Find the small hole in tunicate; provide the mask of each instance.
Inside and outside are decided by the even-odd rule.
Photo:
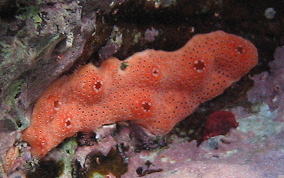
[[[66,122],[66,126],[69,127],[67,126],[71,126],[71,121],[68,119]]]
[[[205,66],[205,64],[203,60],[196,60],[194,63],[194,69],[199,72],[202,72],[204,70]]]
[[[151,103],[145,102],[143,102],[142,105],[143,110],[145,111],[149,111],[151,107]]]
[[[58,109],[61,103],[59,100],[55,100],[57,101],[54,101],[54,108],[57,109]]]
[[[94,90],[96,91],[100,91],[102,87],[102,82],[100,81],[96,81],[94,84]]]
[[[235,50],[238,54],[242,54],[244,51],[243,47],[241,46],[237,46],[235,49]]]

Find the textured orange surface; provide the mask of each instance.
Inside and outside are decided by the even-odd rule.
[[[238,80],[257,64],[257,50],[252,43],[240,37],[220,31],[216,31],[208,34],[196,35],[182,48],[173,52],[147,50],[137,53],[123,61],[113,58],[106,60],[98,68],[91,64],[87,64],[70,76],[65,76],[53,83],[40,98],[35,105],[31,120],[31,125],[23,133],[23,140],[27,141],[32,147],[32,156],[41,157],[68,137],[72,136],[79,131],[91,131],[103,125],[121,121],[131,120],[143,126],[153,134],[160,135],[168,133],[175,124],[191,114],[198,105],[219,95],[233,82]],[[122,63],[127,64],[126,68],[121,68]]]

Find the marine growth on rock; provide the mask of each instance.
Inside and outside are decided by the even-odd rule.
[[[202,140],[206,140],[212,137],[220,135],[223,135],[228,134],[231,128],[235,128],[239,125],[235,118],[235,116],[232,112],[226,111],[216,111],[214,112],[208,116],[205,127],[203,132],[203,136]]]
[[[171,131],[175,124],[191,114],[198,105],[219,95],[234,82],[238,80],[257,64],[258,55],[257,50],[252,43],[240,37],[220,31],[216,31],[208,34],[196,35],[183,47],[176,51],[171,52],[148,50],[136,53],[122,62],[116,58],[111,58],[103,62],[99,68],[89,63],[69,76],[64,76],[52,84],[38,100],[34,107],[31,119],[31,125],[23,133],[23,140],[30,144],[32,155],[36,157],[42,157],[66,138],[72,136],[78,132],[87,132],[92,131],[105,124],[130,120],[139,124],[155,135],[163,135]]]

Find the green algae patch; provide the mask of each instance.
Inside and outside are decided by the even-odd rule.
[[[30,178],[52,178],[56,177],[60,178],[67,177],[72,177],[73,171],[72,173],[73,167],[73,160],[76,148],[77,148],[77,144],[76,139],[72,137],[67,139],[60,145],[52,151],[50,153],[46,158],[39,160],[34,160],[30,161],[27,165],[27,170],[29,170],[27,173],[27,177]]]
[[[10,85],[9,90],[6,90],[4,96],[8,96],[5,99],[6,103],[11,106],[15,104],[15,102],[17,95],[19,95],[22,90],[22,85],[23,87],[24,81],[22,80],[16,80]]]
[[[40,161],[38,166],[36,170],[33,172],[28,172],[27,174],[27,178],[52,178],[59,177],[62,171],[63,163],[61,162],[57,162],[53,160],[49,160],[47,161]]]
[[[115,176],[118,178],[120,178],[123,174],[127,172],[127,164],[123,162],[123,158],[118,154],[116,150],[112,149],[111,150],[106,157],[104,155],[100,153],[90,154],[87,159],[88,159],[89,163],[90,163],[89,168],[86,172],[85,176],[88,178],[100,177],[102,175],[108,175],[110,174]]]

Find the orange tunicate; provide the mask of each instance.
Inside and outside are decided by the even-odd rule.
[[[258,57],[257,50],[253,44],[243,38],[220,31],[216,31],[208,34],[196,35],[181,49],[171,52],[148,50],[136,53],[124,61],[120,61],[114,57],[103,62],[99,68],[90,63],[86,65],[71,75],[63,77],[48,87],[44,94],[40,97],[35,105],[31,118],[31,125],[23,133],[23,140],[30,143],[32,155],[38,157],[42,157],[49,151],[63,141],[66,137],[70,137],[80,131],[82,132],[91,131],[103,125],[121,121],[131,120],[141,125],[155,135],[163,135],[169,132],[175,124],[191,114],[198,105],[219,95],[234,82],[238,80],[257,64]]]
[[[14,147],[13,145],[13,147],[9,149],[4,157],[2,164],[3,169],[6,173],[10,173],[8,172],[13,171],[13,167],[15,164],[18,157],[20,156],[19,149],[18,147]]]

